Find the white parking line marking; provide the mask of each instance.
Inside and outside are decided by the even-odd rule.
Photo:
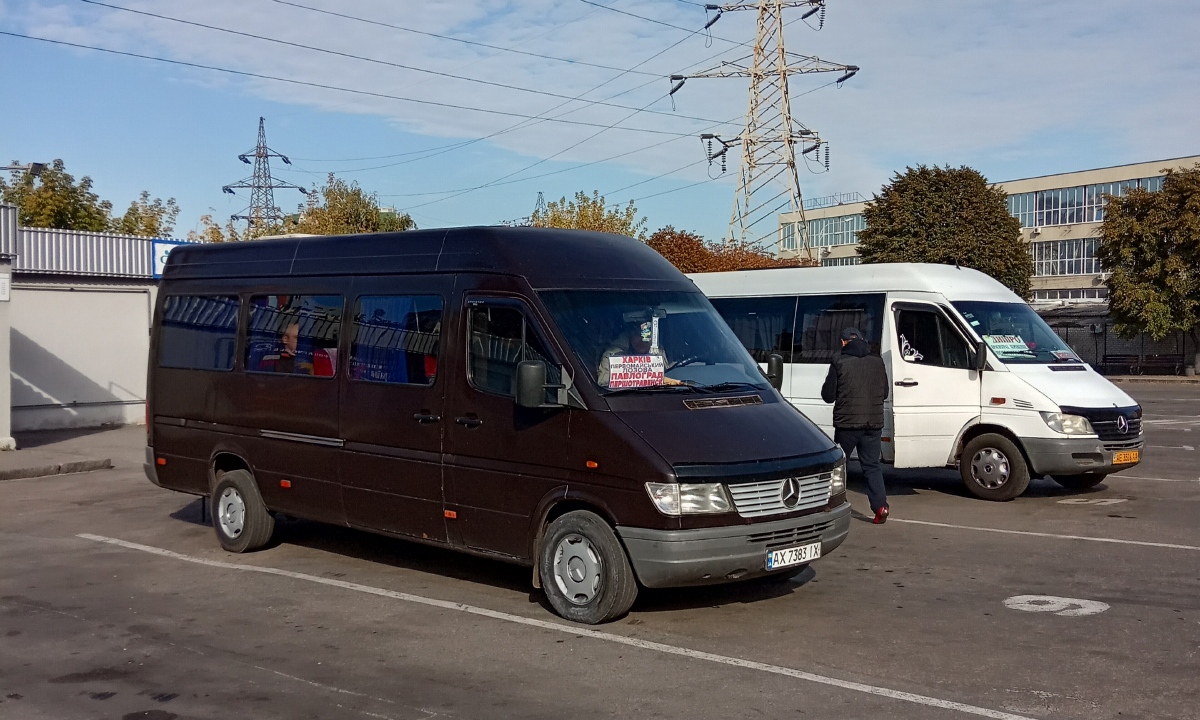
[[[1088,498],[1068,498],[1057,501],[1058,504],[1077,505],[1103,506],[1119,504],[1128,500],[1121,498],[1100,498],[1096,499]]]
[[[1032,595],[1022,595],[1008,598],[1002,602],[1007,608],[1029,612],[1051,612],[1058,616],[1075,617],[1097,614],[1106,611],[1110,606],[1103,602],[1079,599]]]
[[[1117,479],[1149,480],[1152,481],[1177,482],[1200,482],[1200,478],[1193,479],[1179,478],[1173,478],[1151,477],[1131,475],[1122,473],[1109,475],[1108,480]]]
[[[1097,542],[1187,550],[1200,551],[1200,546],[1129,540],[1120,539],[1047,533],[972,526],[966,526],[927,521],[893,518],[889,518],[888,522],[904,523],[946,528],[996,533],[1071,540],[1080,540]]]
[[[80,538],[216,568],[254,572],[291,578],[457,612],[461,612],[527,626],[673,655],[793,678],[877,696],[999,720],[1034,720],[1028,717],[947,700],[839,679],[779,666],[701,651],[594,630],[586,627],[535,619],[475,606],[384,589],[371,586],[270,567],[247,565],[204,559],[160,548],[103,536],[85,533],[76,536]]]

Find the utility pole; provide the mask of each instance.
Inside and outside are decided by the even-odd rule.
[[[261,234],[271,227],[282,223],[283,217],[278,207],[274,203],[274,189],[296,189],[307,196],[308,191],[300,186],[277,179],[272,176],[270,168],[270,158],[275,157],[290,165],[290,160],[285,156],[270,149],[266,143],[264,118],[260,117],[256,147],[251,153],[244,153],[238,156],[242,162],[253,165],[254,171],[251,177],[223,187],[223,193],[236,194],[234,189],[247,189],[251,191],[250,204],[245,213],[232,215],[230,220],[244,220],[248,223],[243,238],[250,239]],[[251,154],[254,158],[253,162],[248,158]]]
[[[787,51],[784,39],[784,9],[808,9],[799,19],[805,20],[819,13],[819,24],[823,27],[826,0],[761,0],[721,5],[706,5],[706,10],[717,12],[709,27],[725,12],[757,10],[757,31],[752,54],[695,74],[671,76],[673,95],[690,78],[749,77],[749,100],[743,132],[733,139],[711,134],[702,135],[709,164],[719,160],[724,173],[727,153],[731,147],[741,146],[741,167],[726,242],[756,245],[779,240],[777,214],[785,206],[798,217],[798,249],[808,257],[811,252],[798,177],[797,160],[811,157],[820,164],[819,154],[824,145],[824,167],[828,170],[828,146],[816,132],[793,119],[789,83],[790,75],[832,72],[840,72],[839,85],[858,72],[858,66],[833,63]]]
[[[534,209],[530,216],[530,225],[535,218],[540,218],[544,220],[547,211],[547,207],[543,192],[538,191]]]

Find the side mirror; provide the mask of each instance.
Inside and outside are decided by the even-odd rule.
[[[981,372],[985,370],[987,365],[987,345],[983,340],[977,342],[975,350],[974,365],[974,370]]]
[[[538,361],[523,361],[517,364],[516,383],[516,404],[521,407],[528,408],[538,408],[545,405],[545,394],[547,382],[547,369],[545,363]]]
[[[783,381],[783,366],[784,362],[782,356],[778,354],[772,354],[768,356],[767,365],[767,378],[772,387],[777,390],[781,390]]]

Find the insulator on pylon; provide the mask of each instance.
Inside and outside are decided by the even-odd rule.
[[[818,26],[818,29],[822,29],[825,21],[826,12],[826,8],[824,4],[822,4],[820,10]]]
[[[826,143],[824,150],[825,150],[824,165],[825,168],[828,172],[830,165],[829,147]]]

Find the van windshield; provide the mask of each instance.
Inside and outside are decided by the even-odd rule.
[[[1006,363],[1042,364],[1072,362],[1077,363],[1081,361],[1073,350],[1025,303],[1010,302],[960,301],[952,304],[999,358]]]
[[[604,392],[622,392],[675,386],[697,388],[744,385],[765,388],[768,384],[760,369],[702,293],[678,291],[621,291],[555,290],[538,293],[585,370]]]

